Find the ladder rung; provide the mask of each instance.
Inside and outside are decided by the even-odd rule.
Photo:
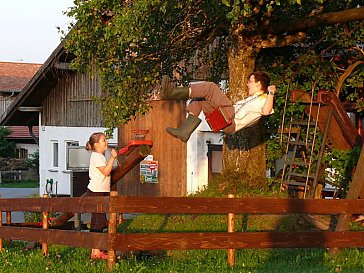
[[[307,122],[309,121],[294,121],[293,120],[292,125],[297,125],[306,126],[311,125],[309,126],[314,125],[317,123],[313,121]]]
[[[298,161],[294,161],[289,160],[285,161],[285,164],[288,165],[294,165],[305,166],[309,166],[309,162]]]
[[[305,146],[309,147],[312,146],[312,143],[307,142],[307,146],[305,141],[288,141],[289,144],[294,145],[301,146]]]
[[[310,105],[312,102],[312,105],[320,105],[321,103],[322,102],[314,101],[305,101],[307,102],[303,101],[298,103]]]
[[[307,183],[301,182],[287,182],[284,184],[291,186],[304,186],[305,188],[306,184]]]
[[[293,134],[297,134],[301,132],[301,128],[299,127],[294,127],[290,128],[283,128],[283,131],[282,128],[280,128],[278,129],[278,133],[282,133],[286,134],[290,133]]]
[[[308,177],[307,173],[300,173],[291,172],[287,173],[292,177],[292,176],[297,177],[303,177],[308,178],[306,177],[313,179],[314,177],[313,175],[309,175]]]

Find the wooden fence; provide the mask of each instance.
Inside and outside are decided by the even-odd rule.
[[[255,248],[259,249],[270,248],[297,248],[322,247],[329,248],[364,247],[364,233],[356,231],[319,231],[297,232],[236,232],[230,225],[230,230],[226,232],[187,232],[179,233],[117,234],[117,213],[173,214],[224,214],[232,216],[236,214],[295,214],[299,213],[320,214],[364,214],[364,200],[354,199],[324,200],[281,199],[259,198],[201,198],[179,197],[122,197],[113,192],[111,197],[52,198],[26,198],[0,199],[0,212],[20,211],[43,212],[43,228],[24,227],[10,223],[7,218],[7,224],[3,224],[2,213],[0,213],[0,247],[2,251],[2,239],[42,242],[43,246],[43,253],[47,253],[47,244],[54,244],[88,248],[109,249],[108,267],[111,269],[115,263],[115,251],[163,250],[212,249],[228,249],[231,255],[233,249]],[[108,233],[99,233],[54,229],[48,226],[48,212],[99,213],[109,213],[109,226]],[[234,259],[230,256],[229,264],[233,265]]]
[[[12,171],[0,171],[0,184],[4,181],[8,180],[17,181],[33,179],[38,179],[38,176],[36,171],[30,170],[14,170]]]

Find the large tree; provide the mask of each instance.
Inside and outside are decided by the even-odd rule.
[[[181,0],[177,1],[149,0],[74,0],[75,6],[69,10],[68,15],[75,18],[76,24],[71,26],[72,30],[67,37],[66,46],[69,51],[75,54],[74,67],[81,70],[97,74],[102,80],[103,95],[100,99],[103,105],[103,114],[106,126],[113,128],[125,123],[138,113],[145,114],[148,110],[147,100],[153,87],[161,78],[163,74],[179,73],[183,82],[201,75],[199,68],[203,67],[203,72],[208,71],[207,79],[218,82],[224,77],[228,78],[228,96],[235,101],[247,96],[247,77],[256,67],[256,59],[264,48],[284,47],[302,42],[307,38],[309,29],[364,19],[364,8],[360,7],[362,1],[348,0],[313,0],[307,1],[293,0],[218,0],[214,1],[200,0]],[[237,175],[251,185],[260,185],[265,183],[266,161],[264,139],[261,127],[259,125],[225,137],[223,163],[225,174]]]

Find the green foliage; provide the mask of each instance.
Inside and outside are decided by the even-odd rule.
[[[137,114],[144,114],[150,109],[146,102],[150,98],[152,89],[159,81],[163,74],[171,74],[173,70],[177,69],[179,73],[186,75],[187,69],[177,67],[179,61],[184,59],[188,61],[189,57],[195,53],[196,49],[201,49],[206,55],[206,50],[203,50],[207,43],[223,32],[219,31],[209,37],[211,30],[224,25],[221,20],[225,8],[217,1],[207,3],[203,1],[197,4],[191,0],[175,2],[154,0],[150,1],[143,0],[126,2],[103,0],[105,1],[75,1],[75,5],[67,14],[76,19],[77,23],[67,37],[66,48],[77,56],[73,63],[74,68],[100,76],[103,94],[99,100],[103,104],[102,111],[106,127],[113,128],[126,123]],[[222,37],[213,52],[208,52],[209,56],[204,59],[218,63],[226,57],[219,53],[222,49],[227,50],[224,46],[218,46],[225,41]]]
[[[15,157],[15,147],[16,147],[15,143],[10,141],[6,140],[6,136],[8,136],[11,132],[9,128],[1,126],[0,129],[0,157],[8,158],[12,158]]]
[[[34,153],[30,154],[27,160],[26,161],[28,167],[37,171],[38,173],[39,169],[39,150],[36,150]]]
[[[237,197],[264,197],[268,196],[281,197],[286,197],[286,194],[284,192],[280,192],[280,184],[273,179],[268,179],[267,183],[263,186],[258,187],[255,185],[249,185],[244,175],[237,172],[231,172],[227,171],[224,175],[215,176],[210,180],[208,186],[203,187],[199,191],[192,195],[189,196],[194,197],[225,197],[229,194],[233,194]]]
[[[103,114],[105,118],[105,125],[112,128],[127,122],[138,113],[145,114],[149,108],[146,102],[153,87],[163,74],[170,74],[174,68],[187,80],[198,67],[188,66],[190,71],[177,66],[178,61],[188,60],[198,49],[202,49],[217,36],[228,38],[220,38],[216,47],[213,51],[201,55],[203,62],[214,69],[212,77],[217,81],[223,70],[227,68],[227,56],[229,41],[229,29],[245,21],[245,27],[255,28],[257,22],[274,15],[277,21],[282,15],[287,20],[287,15],[296,16],[305,16],[310,10],[311,3],[305,2],[297,12],[297,1],[271,1],[258,4],[245,1],[214,1],[213,5],[202,2],[195,4],[191,0],[175,3],[160,1],[134,1],[130,3],[121,3],[117,1],[76,1],[76,5],[67,14],[76,18],[77,24],[70,33],[66,44],[67,48],[77,56],[73,64],[75,68],[101,76],[104,95],[99,99],[103,106]],[[331,81],[338,77],[330,75],[331,63],[317,57],[321,49],[312,42],[312,46],[305,50],[297,48],[287,52],[285,62],[291,64],[288,68],[278,64],[282,59],[271,62],[271,66],[280,69],[280,85],[291,83],[291,87],[299,86],[307,90],[329,87],[325,79]],[[327,31],[321,37],[336,37],[335,41],[343,44],[341,38],[349,35],[333,35]],[[323,67],[328,64],[328,72],[324,73]],[[354,30],[351,34],[359,36]],[[275,14],[269,11],[275,8]],[[358,41],[350,37],[349,41]],[[327,45],[332,45],[331,41],[327,41]],[[318,38],[316,33],[312,40]],[[108,12],[113,14],[107,17]],[[331,29],[336,32],[336,27]],[[171,19],[170,14],[175,15]]]
[[[303,90],[316,98],[319,90],[325,90],[335,92],[340,78],[353,63],[364,58],[362,47],[360,44],[358,34],[363,32],[362,23],[353,22],[343,25],[312,30],[310,36],[304,44],[280,49],[273,49],[262,51],[259,60],[259,68],[269,72],[273,82],[277,85],[278,91],[275,97],[275,113],[269,119],[267,127],[272,131],[282,127],[288,127],[290,119],[298,120],[302,117],[307,116],[304,112],[305,108],[303,104],[290,102],[291,91],[295,89]],[[350,180],[353,163],[357,158],[357,151],[342,152],[325,149],[325,164],[336,170],[336,186],[345,189]],[[363,101],[364,97],[362,93],[364,73],[364,65],[359,65],[345,80],[340,93],[340,100],[356,101],[356,111],[361,112],[363,108]],[[267,158],[269,167],[273,167],[276,159],[283,155],[281,142],[285,143],[285,135],[271,134],[267,141]],[[316,137],[315,153],[317,156],[323,134],[319,132]],[[316,155],[313,162],[317,160]]]
[[[324,161],[327,165],[327,167],[332,169],[332,171],[327,179],[328,182],[335,186],[339,187],[344,194],[344,197],[348,189],[349,184],[352,179],[355,168],[360,155],[361,147],[356,146],[351,150],[346,151],[342,151],[337,149],[333,149],[325,155]]]
[[[285,147],[284,142],[280,140],[280,136],[276,134],[272,135],[270,135],[270,137],[266,142],[266,146],[267,164],[267,168],[270,169],[274,170],[275,168],[275,162],[284,156],[286,151],[285,152]]]
[[[126,123],[138,114],[144,115],[149,109],[147,102],[153,89],[164,74],[172,75],[173,71],[182,77],[184,83],[197,76],[196,71],[203,67],[211,70],[207,80],[219,81],[228,68],[228,53],[238,41],[236,35],[240,35],[246,43],[255,43],[256,35],[267,36],[263,27],[268,26],[270,22],[286,21],[293,18],[304,18],[318,5],[328,2],[330,5],[324,5],[325,11],[348,7],[354,7],[358,1],[307,1],[292,0],[254,1],[232,1],[228,0],[212,1],[196,1],[190,0],[176,1],[154,0],[118,1],[100,0],[86,1],[76,0],[66,15],[74,18],[77,23],[70,26],[71,31],[67,36],[65,47],[76,56],[73,62],[73,68],[100,76],[103,95],[98,99],[101,103],[105,126],[112,129]],[[184,66],[180,65],[183,60]]]

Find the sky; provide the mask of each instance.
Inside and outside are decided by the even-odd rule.
[[[73,6],[73,0],[0,0],[0,61],[5,62],[44,63],[54,50],[59,45],[61,36],[58,32],[57,26],[66,31],[72,19],[63,14],[69,7]]]

